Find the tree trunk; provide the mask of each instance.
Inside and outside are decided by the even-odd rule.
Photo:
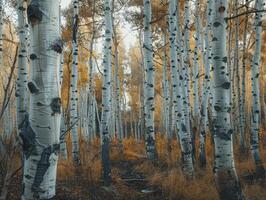
[[[120,117],[121,113],[120,104],[120,88],[119,71],[119,57],[118,46],[119,44],[117,40],[117,36],[116,31],[114,26],[113,24],[114,40],[114,44],[115,58],[114,62],[115,66],[114,70],[115,86],[115,116],[116,132],[120,142],[122,145],[122,135],[123,135],[120,123]]]
[[[104,3],[105,30],[104,55],[103,61],[104,69],[103,79],[102,98],[102,112],[101,125],[102,147],[102,154],[103,172],[103,176],[104,184],[108,186],[111,182],[111,174],[109,154],[110,132],[109,126],[108,128],[110,118],[111,100],[111,80],[112,66],[111,62],[112,54],[112,32],[113,34],[112,26],[111,5],[110,0],[105,0]]]
[[[256,169],[256,173],[259,177],[264,178],[265,174],[265,171],[263,165],[259,148],[259,140],[260,118],[261,109],[260,104],[260,94],[259,85],[260,63],[261,48],[262,34],[262,13],[258,11],[255,15],[255,20],[254,24],[255,30],[255,49],[253,57],[251,64],[251,71],[252,93],[252,107],[251,130],[251,140],[250,138],[251,151],[252,157],[255,163]],[[264,6],[263,0],[256,0],[255,6],[257,10],[258,10]]]
[[[89,82],[88,89],[89,87],[88,94],[88,125],[89,139],[91,140],[96,131],[93,126],[93,125],[95,122],[95,108],[94,104],[95,92],[93,80],[93,69],[94,71],[93,64],[94,45],[94,43],[96,35],[95,19],[96,9],[96,0],[93,0],[93,4],[92,23],[92,34],[90,44],[90,49],[89,47],[90,52],[89,57]]]
[[[230,122],[230,115],[231,111],[230,100],[230,80],[228,74],[227,64],[226,45],[226,21],[225,19],[227,15],[227,0],[215,0],[213,26],[213,54],[214,76],[214,111],[214,133],[215,155],[215,164],[214,168],[215,178],[220,199],[225,200],[238,200],[243,198],[238,178],[236,173],[233,154],[232,135],[233,131]]]
[[[66,160],[67,158],[67,152],[66,139],[65,135],[66,137],[66,127],[65,120],[63,112],[61,115],[60,128],[60,154],[62,158],[62,159]]]
[[[206,132],[208,117],[208,102],[210,90],[210,77],[211,55],[211,47],[209,39],[210,30],[211,26],[212,4],[212,0],[208,0],[207,3],[207,8],[206,15],[207,23],[205,29],[204,37],[205,45],[205,54],[203,58],[204,60],[205,73],[203,85],[203,92],[201,106],[200,130],[200,141],[199,158],[201,168],[206,166],[206,153],[205,148],[206,148],[205,144],[206,138]]]
[[[191,137],[186,125],[185,112],[181,109],[179,105],[182,105],[183,99],[186,99],[187,90],[184,97],[182,89],[186,90],[186,89],[182,84],[181,75],[177,62],[178,58],[182,58],[180,57],[181,52],[175,47],[181,47],[180,43],[179,17],[179,1],[175,3],[175,0],[171,0],[169,4],[169,21],[170,39],[169,37],[170,43],[170,67],[171,71],[173,102],[173,106],[174,112],[172,117],[175,117],[176,121],[174,122],[175,126],[179,129],[178,132],[180,144],[181,146],[182,158],[184,174],[189,177],[193,176],[194,172],[193,162],[192,155]],[[177,41],[175,41],[178,40],[178,44]]]
[[[154,160],[156,155],[155,144],[154,122],[154,76],[153,55],[152,39],[151,24],[151,17],[152,13],[151,8],[151,1],[149,0],[144,0],[144,45],[143,43],[144,56],[146,64],[146,77],[147,85],[146,83],[147,91],[146,102],[147,106],[147,110],[146,127],[145,126],[146,132],[145,140],[146,144],[146,148],[147,158],[150,160]]]
[[[199,9],[199,0],[196,0],[195,5],[196,31],[195,38],[194,59],[193,67],[193,76],[192,80],[193,86],[193,97],[194,97],[193,101],[194,105],[193,112],[193,129],[197,130],[198,129],[199,117],[200,112],[199,111],[199,66],[198,62],[199,58],[199,54],[201,46],[201,39],[200,34],[201,26]]]
[[[70,102],[71,100],[70,107],[70,124],[72,128],[71,127],[72,145],[72,157],[74,165],[79,165],[80,163],[79,146],[78,125],[79,120],[77,108],[78,108],[78,34],[78,23],[79,19],[78,12],[79,1],[77,0],[72,0],[73,12],[73,22],[72,49],[73,47],[72,55],[73,59],[72,63],[71,78],[71,89]]]
[[[248,14],[246,14],[245,17],[244,25],[243,38],[242,60],[242,79],[241,83],[242,87],[241,89],[240,106],[240,116],[239,116],[241,121],[240,126],[240,148],[242,153],[246,152],[247,145],[246,142],[245,126],[246,122],[245,109],[246,83],[246,48],[247,34],[248,18]],[[248,11],[248,7],[246,7],[246,11]],[[247,0],[244,2],[247,3]]]
[[[23,121],[25,120],[27,113],[28,110],[27,105],[27,96],[28,98],[27,90],[28,62],[27,51],[28,53],[27,44],[28,36],[27,32],[28,28],[27,17],[27,1],[25,0],[18,0],[17,3],[18,22],[19,42],[18,66],[18,68],[16,88],[17,106],[17,121],[18,133],[19,133],[22,127]]]
[[[30,57],[31,61],[30,82],[27,84],[30,92],[30,107],[29,116],[24,120],[20,135],[23,141],[24,163],[23,186],[22,200],[44,199],[51,199],[55,197],[57,163],[59,150],[60,117],[61,109],[60,88],[58,79],[59,75],[60,54],[62,51],[62,42],[60,38],[59,27],[59,0],[46,0],[40,1],[32,0],[28,7],[28,18],[31,25],[31,52]]]

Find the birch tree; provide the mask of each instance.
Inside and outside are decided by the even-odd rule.
[[[23,185],[23,193],[22,200],[45,199],[51,199],[55,197],[56,176],[56,172],[59,148],[60,116],[61,108],[60,89],[58,77],[60,57],[62,50],[62,44],[59,31],[59,0],[44,0],[42,1],[32,0],[29,5],[27,11],[29,21],[31,25],[31,51],[30,56],[31,62],[30,79],[28,86],[30,93],[30,105],[29,116],[24,119],[20,134],[23,142],[24,162]]]
[[[114,116],[115,122],[115,131],[117,132],[120,144],[123,138],[122,135],[123,134],[121,124],[121,120],[120,101],[120,89],[119,70],[119,56],[118,47],[119,43],[117,35],[116,28],[114,24],[114,20],[112,21],[114,40],[114,79],[115,99],[114,103],[115,107],[115,118]],[[113,4],[114,6],[114,3]]]
[[[17,108],[17,123],[18,129],[22,129],[22,124],[25,119],[27,112],[27,74],[28,76],[27,67],[28,62],[27,51],[27,46],[28,34],[27,29],[28,31],[27,14],[27,1],[25,0],[18,0],[17,3],[18,24],[19,42],[18,66],[17,81],[16,86]],[[20,132],[20,130],[17,131]]]
[[[194,56],[193,61],[194,59],[193,66],[193,77],[192,81],[193,85],[193,101],[194,105],[193,110],[194,126],[197,130],[198,126],[199,114],[199,62],[198,64],[199,59],[199,55],[201,44],[200,45],[201,40],[200,35],[200,28],[201,28],[199,8],[199,0],[197,0],[195,3],[195,20],[196,28],[195,41]]]
[[[259,139],[260,119],[260,115],[261,111],[260,100],[259,79],[260,69],[260,61],[262,33],[262,13],[260,12],[256,12],[255,15],[254,27],[255,29],[255,49],[251,64],[251,71],[252,93],[252,106],[251,129],[251,140],[250,138],[251,151],[252,157],[255,163],[256,169],[256,174],[261,177],[265,177],[265,169],[264,169],[260,153],[259,146]],[[261,0],[256,0],[255,5],[256,10],[260,10],[259,9],[264,7],[265,3]]]
[[[236,173],[233,154],[232,135],[233,132],[230,121],[230,114],[231,110],[230,99],[230,80],[228,74],[227,64],[226,43],[226,30],[227,4],[227,0],[215,0],[214,11],[214,16],[212,25],[213,27],[213,39],[212,37],[213,44],[214,88],[214,117],[213,121],[214,125],[214,134],[215,156],[215,164],[214,168],[215,178],[220,199],[225,200],[235,200],[244,199],[241,190],[238,178]]]
[[[181,147],[182,156],[183,168],[185,175],[192,177],[194,172],[192,154],[191,137],[186,126],[186,122],[185,118],[184,113],[181,107],[183,101],[182,99],[184,94],[181,88],[186,88],[181,86],[181,78],[180,80],[181,75],[179,67],[177,62],[180,57],[181,59],[181,52],[179,48],[181,48],[181,42],[179,24],[179,1],[171,0],[169,3],[169,30],[170,34],[169,38],[170,44],[170,62],[171,76],[172,86],[173,104],[172,108],[174,111],[172,115],[172,119],[174,117],[175,121],[173,122],[175,126],[179,129],[178,134]]]
[[[66,128],[65,120],[63,112],[61,115],[60,124],[60,154],[62,158],[62,159],[66,160],[68,156],[67,155],[67,147],[65,138],[66,132],[67,131]]]
[[[205,51],[204,55],[203,56],[203,61],[205,73],[203,85],[203,92],[200,113],[201,111],[200,124],[200,142],[199,159],[201,167],[205,167],[206,163],[205,140],[206,142],[206,131],[208,115],[207,109],[208,107],[208,99],[211,85],[210,84],[210,75],[211,55],[211,47],[209,39],[209,37],[211,26],[212,5],[212,0],[208,0],[207,2],[206,19],[207,19],[206,26],[204,30]]]
[[[111,182],[111,174],[109,154],[110,133],[108,125],[109,125],[110,114],[111,104],[111,81],[112,65],[111,61],[112,57],[112,32],[113,34],[112,25],[112,20],[111,5],[110,0],[105,0],[104,3],[104,15],[105,31],[104,52],[103,63],[104,71],[103,76],[102,99],[102,109],[101,128],[102,150],[103,175],[104,184],[108,186]]]
[[[191,115],[190,108],[190,46],[189,35],[190,37],[189,28],[189,22],[190,24],[189,15],[189,0],[185,1],[184,26],[184,35],[183,42],[179,41],[178,44],[178,50],[179,58],[178,56],[179,61],[180,79],[182,91],[182,102],[178,105],[182,105],[183,113],[182,120],[184,121],[183,125],[183,131],[185,131],[187,135],[187,138],[192,145],[192,153],[196,152],[195,151],[195,137],[191,131],[190,125],[191,127],[190,119]],[[178,29],[178,33],[179,31],[177,38],[181,38],[181,36],[179,28]],[[193,157],[194,159],[194,154]]]
[[[146,83],[147,91],[146,98],[147,110],[146,125],[145,129],[146,133],[145,138],[146,147],[146,151],[148,159],[153,160],[155,159],[155,143],[154,122],[154,72],[155,70],[153,64],[153,51],[152,42],[151,21],[151,17],[152,13],[151,6],[151,1],[149,0],[145,0],[143,1],[144,5],[144,35],[143,48],[144,56],[146,64],[146,77],[147,85]]]
[[[245,125],[246,121],[245,114],[245,108],[246,84],[246,54],[247,38],[247,34],[248,18],[248,14],[246,14],[245,17],[244,25],[243,38],[242,61],[242,79],[241,84],[242,86],[241,91],[240,112],[241,123],[240,124],[240,144],[241,150],[245,150],[246,149],[245,132]],[[248,10],[248,5],[246,8],[246,13]],[[247,3],[247,1],[249,0],[245,0],[246,5]]]
[[[78,9],[79,1],[77,0],[72,0],[73,12],[73,16],[72,43],[73,53],[72,58],[73,56],[71,75],[71,82],[70,109],[70,122],[72,127],[71,131],[72,137],[72,152],[73,160],[74,164],[78,165],[80,162],[79,153],[79,149],[78,128],[78,119],[79,121],[77,109],[78,107],[78,57],[78,43],[77,39],[78,29],[78,20],[79,22]]]
[[[88,118],[89,125],[88,123],[89,129],[89,135],[90,139],[92,139],[95,131],[93,128],[93,124],[95,120],[95,113],[94,100],[95,96],[93,78],[93,61],[94,45],[96,34],[95,18],[96,10],[96,0],[93,0],[93,5],[92,24],[92,34],[90,42],[90,46],[89,51],[90,49],[89,60],[89,76],[88,95]]]
[[[182,69],[182,73],[184,74],[182,84],[183,82],[184,86],[186,89],[184,92],[186,93],[183,99],[185,99],[186,103],[189,108],[190,104],[190,87],[189,83],[190,79],[190,34],[189,29],[190,17],[190,13],[189,0],[187,0],[185,1],[184,20],[184,31],[183,48],[181,48],[181,53],[183,53],[183,60],[184,64],[181,69]],[[184,112],[184,114],[187,119],[190,117],[190,113],[189,111],[187,116]]]

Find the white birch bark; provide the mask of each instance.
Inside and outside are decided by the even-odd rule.
[[[122,137],[123,131],[122,133],[120,117],[121,113],[120,104],[120,89],[119,70],[119,57],[118,46],[119,44],[117,39],[117,35],[114,24],[113,23],[114,41],[114,49],[115,53],[114,58],[114,66],[115,64],[114,71],[114,80],[115,98],[115,128],[116,126],[115,130],[120,141],[121,142],[123,138]]]
[[[231,126],[230,119],[231,108],[230,101],[230,80],[228,74],[227,64],[226,43],[226,28],[227,24],[225,19],[227,15],[227,0],[215,0],[214,10],[213,29],[213,36],[212,40],[213,48],[214,82],[214,108],[215,112],[213,121],[214,125],[214,133],[215,155],[215,164],[214,168],[215,178],[219,195],[221,200],[236,199],[243,199],[243,197],[240,186],[235,167],[233,154],[232,135],[233,131]]]
[[[64,54],[62,51],[62,54],[60,56],[60,63],[59,72],[60,86],[62,86],[63,80],[63,74],[64,58]],[[60,34],[62,34],[62,30],[61,25],[62,27],[61,16],[62,18],[61,14],[62,15],[61,9],[62,11],[61,6],[61,5],[60,3],[59,10],[59,28]]]
[[[208,102],[211,84],[210,86],[210,77],[211,55],[211,47],[209,39],[209,37],[211,26],[212,5],[212,0],[208,0],[207,3],[206,17],[207,21],[206,26],[204,30],[205,54],[204,52],[203,58],[204,62],[203,61],[205,73],[203,85],[203,92],[201,105],[200,130],[200,142],[199,157],[200,165],[201,167],[205,167],[206,163],[205,140],[206,142],[206,132],[208,117],[208,111],[207,113],[208,106]]]
[[[79,151],[79,147],[78,126],[78,120],[79,122],[77,107],[78,109],[78,23],[79,19],[78,12],[78,7],[79,1],[77,0],[72,0],[73,12],[73,27],[72,44],[73,52],[72,56],[73,62],[72,60],[71,80],[71,84],[70,89],[71,87],[70,104],[70,123],[72,127],[71,129],[72,143],[72,156],[73,162],[76,166],[80,164]]]
[[[58,76],[60,57],[62,50],[62,44],[59,31],[59,0],[44,0],[42,1],[32,0],[29,5],[27,10],[28,14],[28,18],[31,25],[31,52],[30,56],[31,62],[30,80],[28,86],[30,93],[30,105],[29,116],[24,121],[20,134],[23,142],[24,160],[23,188],[22,200],[47,199],[51,199],[55,197],[56,176],[56,172],[59,149],[60,117],[61,108],[60,89]]]
[[[195,5],[195,23],[196,28],[195,41],[194,56],[193,61],[194,59],[193,66],[193,75],[192,79],[193,87],[193,102],[194,104],[193,109],[194,127],[198,129],[199,111],[199,63],[199,54],[201,45],[201,41],[200,34],[201,26],[199,9],[199,0],[196,0]]]
[[[145,138],[146,148],[147,158],[151,160],[155,160],[155,143],[154,122],[154,72],[155,70],[153,64],[153,51],[152,42],[151,21],[151,17],[152,13],[151,6],[151,1],[149,0],[145,0],[143,1],[144,5],[144,39],[143,43],[144,59],[146,63],[146,77],[147,85],[146,83],[147,91],[146,102],[147,106],[147,110],[146,127],[145,126],[146,132]]]
[[[140,67],[143,73],[142,74],[141,81],[142,79],[142,94],[140,94],[140,97],[142,105],[142,112],[140,116],[140,123],[141,127],[140,129],[141,133],[140,135],[144,136],[145,134],[145,126],[147,119],[147,113],[146,115],[147,110],[146,97],[146,78],[145,71],[146,73],[146,64],[144,55],[143,50],[143,44],[142,40],[143,36],[142,37],[142,33],[140,30],[139,37],[139,44],[141,56],[141,65]]]
[[[66,137],[66,127],[64,113],[61,114],[60,127],[60,155],[62,159],[66,160],[68,156],[67,152]],[[63,81],[64,76],[63,75],[64,57],[64,53],[62,50],[62,52],[60,55],[60,59],[59,74],[59,78],[60,90],[61,92]],[[61,16],[62,12],[61,5],[60,3],[59,10],[59,31],[62,36],[62,30],[61,25],[62,27]],[[62,109],[63,111],[63,106]]]
[[[21,127],[22,129],[22,124],[27,114],[27,98],[28,96],[27,91],[28,61],[28,57],[27,51],[28,53],[27,44],[28,36],[27,32],[28,28],[27,15],[27,1],[25,0],[18,0],[17,3],[18,24],[19,42],[18,66],[17,80],[16,85],[16,95],[15,95],[17,99],[17,122],[18,132],[19,134]]]
[[[186,88],[181,86],[182,82],[180,72],[177,61],[182,58],[181,53],[180,49],[181,47],[181,42],[179,25],[180,21],[179,14],[179,1],[176,2],[173,0],[169,2],[169,23],[170,39],[169,37],[170,43],[170,62],[171,66],[170,67],[171,71],[173,102],[173,108],[174,112],[171,116],[177,121],[173,122],[178,129],[178,134],[181,147],[183,167],[184,174],[189,177],[193,176],[194,172],[193,162],[192,155],[191,137],[189,132],[187,126],[185,118],[184,113],[181,107],[183,100],[182,100],[184,93],[183,93]],[[185,94],[185,100],[186,98],[186,92]]]
[[[102,147],[102,151],[103,173],[104,184],[108,186],[111,182],[111,173],[109,155],[110,130],[109,129],[108,125],[109,125],[111,105],[111,82],[112,66],[111,62],[112,56],[111,57],[112,51],[111,53],[112,45],[112,32],[113,34],[112,26],[112,22],[111,5],[110,0],[105,0],[104,3],[104,16],[105,30],[104,53],[103,61],[104,73],[103,79],[102,98],[102,112],[101,125]]]
[[[182,73],[184,73],[184,81],[181,82],[184,84],[186,91],[185,90],[186,96],[183,97],[184,100],[184,98],[187,100],[185,100],[188,106],[189,107],[190,107],[190,34],[189,30],[190,16],[190,10],[189,1],[191,0],[187,0],[185,1],[184,26],[184,39],[183,52],[183,56],[182,56],[184,64],[182,68]],[[186,113],[184,113],[185,117],[189,120],[190,110],[189,108],[188,117],[187,115],[186,117]]]
[[[184,39],[182,44],[180,40],[181,36],[179,28],[178,29],[178,46],[181,49],[178,57],[179,61],[180,79],[182,91],[182,102],[178,105],[182,105],[183,113],[182,119],[184,122],[183,130],[185,130],[187,137],[191,142],[192,146],[192,154],[194,151],[194,136],[190,129],[190,118],[191,114],[190,109],[190,48],[189,41],[190,37],[189,30],[189,22],[190,24],[189,15],[189,0],[185,1],[185,6],[184,27]],[[194,159],[194,154],[193,157]]]
[[[89,128],[88,123],[88,103],[87,105],[88,94],[86,86],[84,87],[86,88],[81,88],[81,92],[79,94],[79,110],[81,134],[86,141],[88,141],[89,135],[89,131],[88,133]]]
[[[128,129],[127,114],[127,107],[126,92],[126,87],[124,84],[123,88],[124,92],[123,90],[123,103],[124,117],[123,115],[124,119],[124,138],[126,138],[127,140],[128,136]]]
[[[98,107],[97,102],[95,96],[94,97],[93,106],[91,111],[92,119],[92,126],[91,131],[93,132],[89,132],[90,140],[92,140],[96,138],[96,119],[97,119],[99,123],[97,124],[100,124],[100,120],[99,122],[98,118],[96,118],[98,115]]]
[[[251,71],[252,93],[252,105],[251,128],[251,137],[250,142],[252,158],[253,158],[256,168],[256,174],[264,178],[265,174],[265,170],[263,166],[262,159],[260,154],[259,145],[259,140],[260,118],[261,113],[260,98],[259,82],[260,66],[261,45],[262,37],[262,16],[263,16],[262,12],[256,12],[255,17],[254,25],[255,33],[255,49],[251,64]],[[264,7],[265,3],[261,0],[256,0],[255,5],[256,10],[258,10]]]
[[[60,155],[62,158],[62,159],[66,160],[67,158],[67,149],[65,137],[66,133],[66,126],[65,121],[64,114],[61,114],[60,127]]]

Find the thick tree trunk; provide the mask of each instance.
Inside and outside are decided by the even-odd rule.
[[[257,12],[255,15],[255,20],[254,24],[255,30],[255,49],[253,57],[251,64],[251,71],[252,93],[252,107],[251,130],[251,140],[250,138],[251,152],[252,156],[255,163],[256,169],[256,174],[261,177],[264,178],[265,174],[265,170],[263,166],[263,165],[259,148],[259,140],[260,118],[261,111],[260,102],[260,94],[259,85],[260,63],[261,48],[262,34],[262,13]],[[256,0],[255,6],[257,10],[258,10],[264,6],[263,0]]]
[[[186,133],[188,139],[189,137],[192,145],[192,157],[194,160],[195,144],[195,136],[191,130],[191,123],[190,118],[191,120],[190,99],[190,44],[189,21],[190,23],[189,13],[190,9],[189,8],[189,0],[185,1],[184,26],[184,39],[183,44],[179,41],[178,41],[178,45],[182,50],[180,52],[179,47],[178,49],[180,53],[178,51],[179,58],[178,56],[179,61],[180,79],[182,91],[182,103],[178,105],[182,105],[183,112],[183,116],[182,118],[184,121],[183,126],[184,124],[183,129]],[[179,40],[180,40],[181,36],[179,28],[178,29],[178,40]]]
[[[214,117],[214,133],[215,155],[215,168],[214,166],[215,179],[220,198],[220,199],[225,200],[238,200],[243,198],[238,178],[236,173],[233,154],[232,135],[233,131],[230,122],[230,114],[231,110],[230,101],[230,80],[228,74],[227,64],[226,43],[226,21],[225,19],[227,15],[227,0],[215,0],[213,26],[213,54],[214,76],[214,110],[215,108]]]
[[[148,159],[153,160],[154,160],[156,155],[155,143],[154,122],[154,76],[153,55],[152,39],[151,24],[151,17],[152,13],[151,8],[151,1],[149,0],[144,0],[144,33],[144,42],[143,46],[144,54],[144,60],[146,63],[146,79],[147,83],[146,85],[147,89],[147,93],[146,100],[147,107],[146,128],[145,126],[146,133],[145,137],[146,147],[146,151]]]
[[[44,199],[51,199],[55,197],[56,175],[57,164],[59,149],[60,117],[61,108],[60,89],[58,77],[60,58],[60,54],[62,51],[62,44],[59,31],[59,0],[44,0],[42,1],[32,0],[27,9],[29,21],[31,25],[31,52],[30,57],[31,61],[30,82],[27,84],[30,92],[30,104],[29,117],[25,118],[20,134],[23,141],[24,160],[23,191],[22,200]]]

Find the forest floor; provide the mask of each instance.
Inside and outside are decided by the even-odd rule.
[[[60,158],[58,166],[56,200],[122,200],[126,199],[133,200],[214,200],[218,199],[214,182],[212,169],[213,163],[212,159],[213,155],[212,146],[209,139],[207,142],[207,159],[208,164],[205,170],[201,170],[196,165],[196,176],[194,180],[188,181],[183,177],[181,169],[179,147],[177,142],[173,141],[170,148],[167,148],[167,140],[162,137],[158,137],[156,146],[158,154],[158,160],[152,163],[145,158],[145,150],[143,142],[137,142],[133,139],[128,139],[123,142],[123,148],[115,142],[112,143],[111,148],[110,155],[112,171],[112,185],[108,187],[103,186],[101,179],[101,173],[100,144],[98,139],[89,145],[81,141],[81,161],[82,165],[78,167],[73,166],[70,158],[65,161]],[[266,200],[265,181],[256,179],[253,173],[253,164],[250,155],[242,156],[235,150],[236,163],[237,171],[241,180],[242,188],[247,200]],[[22,174],[21,171],[13,177],[9,191],[8,200],[19,200],[22,192]],[[266,150],[262,148],[262,157],[266,159]]]

